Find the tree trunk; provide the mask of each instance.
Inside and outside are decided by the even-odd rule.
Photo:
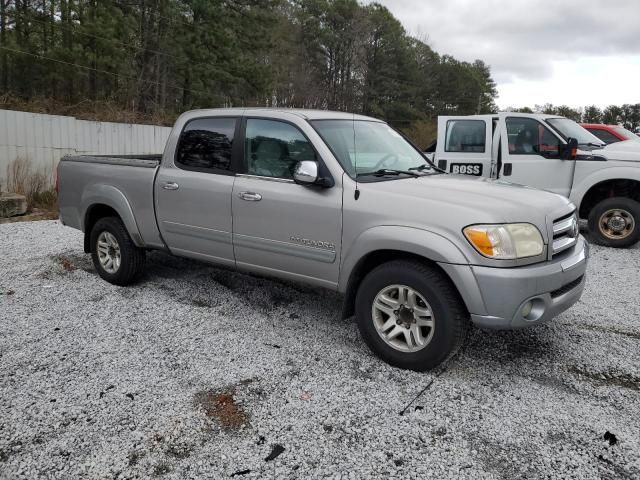
[[[73,57],[72,53],[73,47],[73,42],[71,29],[73,25],[72,22],[72,0],[61,0],[60,7],[62,30],[63,47],[65,54],[65,61],[72,61]],[[74,85],[73,76],[74,72],[71,68],[71,66],[64,66],[64,96],[68,101],[72,101],[74,96]]]
[[[6,17],[8,4],[9,0],[0,0],[0,46],[6,47],[6,31],[7,21]],[[2,71],[1,74],[1,80],[2,92],[5,93],[8,91],[8,53],[6,50],[2,50],[1,55],[2,55],[1,66]]]

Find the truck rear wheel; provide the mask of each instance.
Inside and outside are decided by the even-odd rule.
[[[135,246],[132,241],[121,220],[116,217],[105,217],[97,221],[91,231],[90,238],[91,252],[93,263],[98,273],[104,280],[116,285],[125,286],[133,283],[142,271],[145,260],[145,251]]]
[[[361,283],[356,296],[356,319],[361,335],[369,347],[386,362],[397,367],[420,371],[425,371],[440,365],[456,353],[463,343],[468,325],[468,315],[459,296],[445,275],[434,268],[407,260],[397,260],[380,265],[369,273]]]
[[[589,229],[595,243],[611,247],[624,248],[636,244],[640,239],[640,203],[630,198],[622,197],[613,197],[604,200],[597,204],[590,212],[588,221]]]

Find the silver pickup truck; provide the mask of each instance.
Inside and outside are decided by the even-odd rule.
[[[84,232],[84,251],[91,254],[99,275],[115,285],[130,285],[142,271],[146,250],[156,249],[234,269],[304,282],[344,293],[344,318],[355,314],[360,333],[373,351],[390,364],[419,371],[433,368],[451,356],[461,344],[470,321],[484,328],[515,329],[543,323],[578,302],[584,287],[588,245],[579,234],[575,205],[560,195],[494,180],[441,173],[404,137],[379,119],[327,111],[260,109],[213,109],[185,113],[177,120],[162,156],[120,157],[65,157],[58,166],[60,222]]]

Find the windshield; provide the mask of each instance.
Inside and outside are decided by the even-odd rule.
[[[622,127],[618,126],[613,128],[617,133],[623,137],[628,140],[631,140],[640,141],[640,136],[639,136],[628,130]]]
[[[361,120],[317,120],[311,122],[320,135],[331,149],[344,169],[351,177],[367,175],[384,170],[412,173],[419,171],[426,171],[433,173],[432,168],[423,155],[398,133],[386,124],[380,122]]]
[[[566,141],[569,138],[575,138],[579,145],[600,145],[604,146],[604,143],[599,139],[574,121],[566,118],[551,118],[546,120]]]

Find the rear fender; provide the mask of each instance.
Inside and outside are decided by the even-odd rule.
[[[88,186],[84,191],[81,199],[82,223],[82,229],[87,236],[91,233],[86,231],[85,226],[87,215],[92,207],[96,205],[106,205],[116,211],[126,228],[134,244],[139,247],[144,247],[144,242],[135,219],[132,207],[124,194],[114,186],[101,184]]]

